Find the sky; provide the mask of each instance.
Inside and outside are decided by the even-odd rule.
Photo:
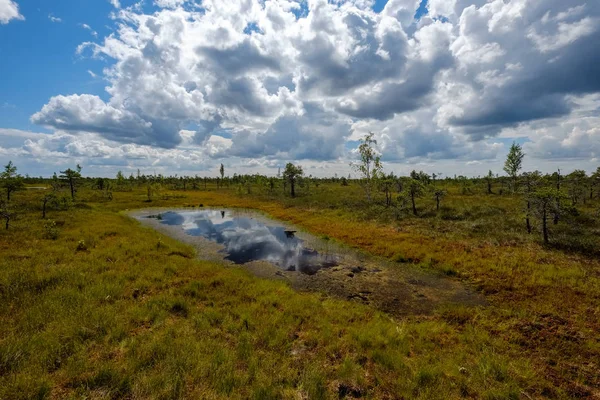
[[[526,170],[556,171],[593,170],[600,166],[600,1],[592,0],[315,0],[0,0],[0,164],[13,160],[22,174],[45,176],[80,163],[86,176],[115,176],[116,171],[189,175],[217,175],[221,162],[228,173],[261,173],[272,175],[289,161],[302,165],[306,173],[317,176],[347,175],[357,158],[358,140],[373,131],[386,173],[406,174],[415,169],[444,176],[500,174],[509,147],[514,141],[524,146]]]

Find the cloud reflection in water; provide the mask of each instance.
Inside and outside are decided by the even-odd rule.
[[[270,226],[250,217],[234,216],[228,211],[209,210],[195,211],[169,212],[161,214],[162,223],[175,226],[180,225],[188,235],[200,236],[224,245],[227,258],[237,264],[241,264],[257,260],[266,260],[288,271],[297,271],[312,275],[322,268],[329,267],[336,265],[335,256],[327,254],[323,255],[312,249],[305,248],[303,241],[281,226]]]

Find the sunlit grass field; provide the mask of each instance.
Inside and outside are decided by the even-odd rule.
[[[75,203],[67,209],[49,209],[45,220],[41,218],[42,191],[31,190],[14,193],[16,217],[9,228],[0,232],[0,399],[37,398],[143,399],[210,398],[300,399],[367,398],[380,399],[515,398],[592,398],[600,396],[600,263],[598,259],[598,201],[585,204],[576,218],[552,227],[551,246],[543,246],[537,228],[531,236],[525,232],[523,199],[516,195],[485,195],[483,189],[450,186],[438,212],[432,198],[417,199],[419,216],[415,217],[397,207],[385,207],[381,201],[367,205],[360,187],[329,183],[304,189],[296,199],[264,187],[209,187],[205,190],[162,190],[150,203],[144,186],[115,191],[111,201],[100,191],[81,186]],[[123,210],[148,207],[202,206],[254,208],[363,251],[396,262],[396,268],[420,268],[470,284],[485,295],[490,305],[478,308],[442,307],[430,315],[415,315],[395,320],[361,304],[331,298],[319,293],[299,293],[280,282],[259,279],[240,269],[196,260],[192,249],[125,217]]]

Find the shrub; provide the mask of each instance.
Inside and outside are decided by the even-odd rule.
[[[88,250],[88,248],[84,240],[82,239],[83,240],[79,240],[76,250],[79,251],[84,251]]]
[[[56,221],[51,220],[44,222],[44,234],[45,238],[53,240],[57,239],[59,235],[59,229],[58,229]]]

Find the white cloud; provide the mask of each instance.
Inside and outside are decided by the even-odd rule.
[[[49,14],[48,17],[49,20],[54,23],[61,23],[63,22],[61,18],[57,17],[52,14]]]
[[[175,8],[182,5],[188,1],[186,0],[155,0],[154,3],[156,6],[164,8]]]
[[[95,37],[99,36],[98,35],[98,33],[94,30],[87,24],[83,23],[79,24],[83,29],[90,31],[90,34]]]
[[[119,0],[108,0],[112,6],[118,9],[121,8],[121,5]]]
[[[10,21],[14,19],[19,20],[24,20],[25,18],[20,14],[18,5],[15,1],[11,0],[0,0],[0,24],[6,24]]]
[[[545,53],[558,50],[574,42],[583,37],[590,35],[599,29],[600,19],[595,18],[585,17],[578,21],[571,23],[559,22],[557,26],[557,33],[549,35],[540,34],[533,28],[528,32],[527,37],[532,40],[541,52]],[[560,21],[566,18],[562,13],[557,16],[555,20]]]
[[[566,158],[584,160],[598,159],[597,131],[590,119],[581,117],[582,109],[600,110],[589,98],[600,92],[600,78],[596,70],[600,61],[599,2],[580,0],[568,3],[560,0],[429,0],[429,15],[416,22],[414,16],[419,0],[390,0],[379,15],[370,9],[371,1],[302,1],[204,0],[201,9],[183,0],[154,0],[160,10],[147,14],[135,7],[124,8],[114,0],[117,30],[97,43],[87,42],[80,45],[76,52],[110,61],[102,76],[108,83],[106,101],[93,94],[54,96],[31,121],[61,131],[63,135],[110,142],[109,148],[119,148],[121,160],[126,158],[123,146],[133,146],[130,150],[139,156],[165,151],[184,162],[210,162],[210,158],[257,159],[261,167],[275,166],[281,160],[301,160],[305,163],[346,163],[351,154],[347,143],[370,130],[376,131],[384,159],[391,164],[413,163],[438,164],[459,160],[457,165],[486,168],[504,156],[506,138],[525,137],[529,154],[539,160]],[[86,157],[113,151],[98,142],[86,153],[82,142],[71,138],[68,153]],[[183,148],[195,156],[189,159],[179,153]]]

